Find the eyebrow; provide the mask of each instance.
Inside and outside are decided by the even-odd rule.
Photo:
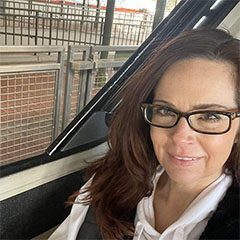
[[[229,107],[218,104],[199,104],[194,106],[191,108],[191,112],[193,110],[208,109],[210,108],[211,109],[221,108],[222,109],[228,110],[230,109]],[[160,100],[156,99],[157,100],[153,100],[153,102],[166,104],[167,105],[175,109],[177,109],[177,107],[173,104],[169,102],[164,100]]]

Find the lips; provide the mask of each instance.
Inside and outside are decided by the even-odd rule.
[[[179,156],[173,155],[175,156],[171,156],[173,157],[177,159],[177,160],[186,161],[193,161],[198,159],[198,157],[193,157]]]
[[[172,164],[173,163],[178,166],[185,167],[189,167],[194,165],[198,163],[199,163],[202,158],[203,157],[197,157],[188,155],[182,156],[175,154],[169,154]]]

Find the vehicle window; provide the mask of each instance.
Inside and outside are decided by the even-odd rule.
[[[226,19],[232,19],[232,21],[228,20],[231,23],[239,23],[234,19],[239,19],[237,12],[238,5],[236,5],[233,11],[231,7],[226,5],[226,3],[231,3],[226,1],[204,2],[203,1],[196,4],[189,6],[187,3],[183,2],[184,7],[190,7],[189,12],[183,12],[181,18],[182,19],[186,18],[186,25],[183,26],[187,29],[188,27],[194,28],[206,26],[212,26],[216,27],[220,24],[226,24]],[[106,112],[112,112],[119,100],[115,102],[115,96],[117,93],[117,89],[105,102],[102,106],[98,105],[99,109],[96,111],[102,110]],[[81,122],[79,126],[72,124],[69,128],[67,132],[63,134],[61,139],[63,144],[62,147],[58,144],[58,150],[56,150],[56,144],[54,147],[55,150],[50,146],[48,153],[54,154],[54,151],[63,151],[67,148],[64,147],[64,141],[65,135],[69,133],[69,131],[73,132],[75,131],[81,132]],[[160,33],[154,40],[159,43],[160,39],[164,37]],[[169,32],[165,33],[167,36],[171,35],[171,31],[176,31],[177,27],[174,29],[169,30]],[[178,24],[181,25],[181,21],[179,24],[180,19],[176,22],[168,25],[174,24],[178,26]],[[117,77],[113,76],[113,83],[117,82],[118,73]],[[115,87],[120,89],[121,88],[120,84],[115,84]],[[69,137],[77,138],[75,137],[77,136],[71,133]],[[233,27],[229,28],[225,27],[231,31],[233,31]],[[202,5],[202,9],[199,8],[203,2],[206,5]],[[88,128],[84,123],[84,129]],[[226,12],[228,6],[229,8],[229,12]],[[222,11],[222,18],[219,16]],[[89,130],[91,129],[91,126],[88,126]],[[108,86],[104,89],[107,91]],[[189,18],[191,13],[191,21]],[[179,9],[178,13],[181,12]],[[235,2],[230,2],[233,4]],[[75,130],[73,129],[77,126]],[[88,116],[91,118],[91,115]],[[227,17],[223,16],[227,15]],[[235,14],[231,13],[234,12]]]
[[[116,46],[111,48],[107,47],[101,48],[104,36],[104,26],[106,5],[97,6],[95,1],[66,1],[62,6],[59,1],[19,1],[6,0],[0,3],[0,76],[1,98],[1,114],[0,125],[1,129],[0,146],[0,164],[5,165],[36,156],[44,153],[46,149],[106,83],[128,58],[149,35],[152,31],[156,1],[151,1],[147,4],[139,6],[139,1],[132,1],[133,4],[126,3],[131,1],[116,1],[116,6],[114,14],[110,44]],[[160,13],[161,17],[166,17],[173,8],[181,1],[179,0],[166,1],[165,10]]]

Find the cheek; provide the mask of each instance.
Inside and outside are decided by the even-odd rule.
[[[236,130],[237,128],[236,132],[237,132],[234,142],[236,143],[239,143],[240,141],[240,119],[238,119],[237,125]]]
[[[161,146],[164,142],[166,138],[165,134],[163,133],[161,128],[157,128],[153,126],[151,126],[150,129],[150,136],[154,147],[155,146]]]
[[[150,137],[155,151],[157,142],[155,131],[154,132],[152,125],[150,128]]]
[[[215,136],[211,139],[207,139],[204,141],[202,141],[202,146],[208,157],[210,161],[208,162],[211,164],[217,164],[224,165],[224,164],[227,160],[231,152],[234,141],[234,138],[231,136],[224,136],[218,135],[220,136]]]
[[[150,135],[154,149],[154,151],[158,159],[161,159],[161,155],[163,154],[163,149],[164,149],[169,138],[168,137],[166,133],[164,133],[164,129],[158,128],[151,126],[150,131]]]

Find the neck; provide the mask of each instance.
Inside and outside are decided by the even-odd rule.
[[[186,204],[190,204],[202,191],[218,178],[221,174],[221,172],[219,175],[219,173],[214,176],[209,177],[204,179],[201,179],[201,181],[185,184],[187,183],[180,183],[170,179],[166,172],[164,172],[162,176],[160,178],[158,183],[157,190],[160,194],[162,198],[163,199],[167,202],[171,201],[175,202],[176,200],[179,201],[183,200],[182,201],[186,202]]]

